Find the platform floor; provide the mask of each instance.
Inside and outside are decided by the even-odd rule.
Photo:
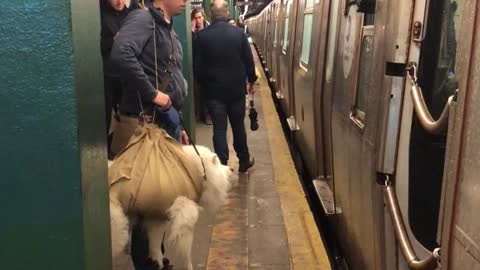
[[[255,157],[256,162],[254,167],[248,173],[239,175],[239,185],[232,190],[226,206],[219,212],[215,218],[209,217],[202,217],[198,224],[194,246],[194,269],[290,269],[287,237],[284,224],[278,195],[273,178],[271,154],[268,145],[268,140],[263,117],[260,113],[259,118],[260,129],[254,132],[248,130],[248,141],[251,154]],[[196,130],[198,144],[212,146],[212,126],[199,124]],[[231,149],[229,163],[238,169],[238,163],[233,149]],[[256,110],[262,111],[260,100],[257,100]],[[249,126],[248,118],[245,125]]]

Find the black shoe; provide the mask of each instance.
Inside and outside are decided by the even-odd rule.
[[[251,157],[249,160],[249,162],[247,163],[240,164],[238,172],[243,173],[247,172],[249,168],[253,167],[255,163],[255,159]]]
[[[170,270],[174,269],[173,266],[172,264],[171,266],[169,259],[165,258],[163,258],[163,262],[164,266],[162,270]]]

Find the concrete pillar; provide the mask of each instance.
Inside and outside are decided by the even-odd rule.
[[[0,225],[0,269],[73,270],[88,270],[111,269],[110,233],[108,203],[107,162],[102,71],[99,43],[99,0],[30,0],[26,1],[3,1],[0,24],[0,121],[1,125],[0,140],[2,147],[0,154],[1,185],[0,190],[0,204],[2,209]]]
[[[175,31],[179,37],[182,45],[184,55],[183,62],[183,73],[185,78],[188,82],[188,96],[183,107],[183,117],[184,125],[187,130],[194,139],[195,137],[195,129],[194,104],[193,100],[194,94],[194,90],[192,54],[191,24],[190,13],[191,9],[190,2],[187,2],[186,12],[182,13],[181,15],[175,16],[173,25]]]

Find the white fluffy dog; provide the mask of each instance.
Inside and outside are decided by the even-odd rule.
[[[228,191],[236,184],[236,179],[230,167],[222,165],[217,156],[207,148],[202,146],[197,146],[201,159],[200,159],[192,146],[183,146],[184,151],[195,160],[199,170],[203,173],[202,159],[205,167],[206,181],[204,181],[204,187],[199,202],[197,203],[183,196],[178,197],[170,208],[164,213],[165,218],[144,216],[144,224],[149,240],[149,257],[158,263],[161,270],[163,267],[163,255],[161,249],[161,243],[166,231],[166,246],[169,251],[173,251],[185,264],[185,268],[189,270],[193,269],[191,258],[191,252],[195,225],[202,209],[206,211],[210,214],[214,214],[226,201]],[[112,256],[115,267],[116,261],[125,260],[125,256],[129,256],[128,252],[131,235],[131,231],[132,223],[136,217],[128,216],[117,201],[113,198],[111,191],[110,205],[112,244]]]

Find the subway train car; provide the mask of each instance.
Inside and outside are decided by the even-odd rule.
[[[323,208],[323,215],[333,232],[341,254],[335,262],[340,269],[379,270],[433,269],[480,270],[480,218],[477,214],[480,208],[480,124],[480,1],[464,0],[273,0],[267,7],[247,20],[253,39],[273,91],[285,115],[292,137],[300,150],[313,187]]]

